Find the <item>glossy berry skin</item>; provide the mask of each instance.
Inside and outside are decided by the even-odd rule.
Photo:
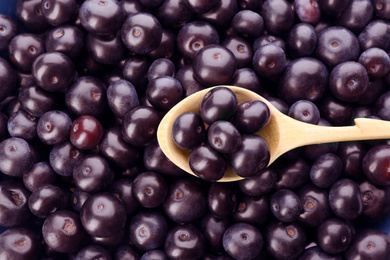
[[[362,217],[365,219],[375,221],[379,221],[388,216],[389,214],[389,207],[388,202],[389,190],[384,187],[372,184],[370,181],[366,180],[358,184],[362,195],[363,204],[363,208]]]
[[[102,79],[105,84],[107,87],[116,81],[124,79],[122,70],[119,68],[108,68],[108,71],[103,74],[105,75],[102,75]],[[121,59],[119,67],[122,67],[125,61],[124,59]]]
[[[331,125],[337,126],[348,125],[351,119],[352,114],[353,110],[352,106],[348,103],[342,101],[332,96],[327,96],[320,102],[319,107],[321,115],[321,116],[331,123]]]
[[[114,253],[115,259],[122,260],[128,259],[132,259],[139,260],[140,258],[139,254],[134,247],[131,246],[127,244],[126,244],[119,246]]]
[[[389,48],[388,36],[389,38],[388,32],[389,34],[388,22],[380,19],[376,19],[372,21],[359,33],[358,38],[359,44],[362,52],[370,48],[375,47],[385,50]]]
[[[85,42],[88,52],[93,59],[102,64],[115,64],[120,62],[127,52],[127,50],[123,44],[121,39],[121,35],[119,32],[112,35],[97,35],[92,33],[88,33],[86,37],[86,42]]]
[[[242,10],[238,12],[237,12],[233,18],[232,21],[232,26],[235,31],[240,35],[244,37],[250,37],[254,38],[258,37],[263,33],[264,27],[264,21],[260,14],[254,11],[250,10]]]
[[[176,55],[177,50],[176,47],[176,35],[174,31],[169,29],[163,28],[161,41],[157,48],[150,52],[148,55],[152,60],[155,60],[161,58],[169,59]]]
[[[343,1],[322,0],[318,0],[318,4],[322,11],[323,11],[328,14],[336,14],[340,12],[346,8],[348,4],[351,0]]]
[[[35,158],[34,152],[32,147],[23,139],[16,137],[11,137],[4,140],[0,143],[0,168],[1,172],[7,175],[16,177],[20,177],[31,168],[34,162]]]
[[[237,1],[227,0],[225,1],[220,1],[216,7],[208,12],[199,15],[199,18],[208,22],[217,28],[222,28],[226,26],[233,18],[235,14],[238,10],[238,5]]]
[[[286,55],[283,49],[276,45],[272,44],[267,44],[258,48],[255,52],[252,61],[253,69],[260,75],[264,77],[269,78],[275,77],[281,74],[285,69],[287,65],[287,60]]]
[[[125,208],[128,215],[133,215],[136,213],[140,206],[134,196],[132,191],[133,189],[133,182],[134,181],[129,178],[124,178],[116,180],[108,187],[108,191],[113,194],[121,200]]]
[[[86,155],[85,157],[78,161],[75,165],[73,169],[73,179],[76,186],[83,191],[91,193],[95,193],[103,190],[110,185],[114,178],[114,174],[110,167],[108,163],[104,158],[99,155]]]
[[[0,258],[5,259],[22,259],[20,260],[29,259],[39,259],[41,247],[39,240],[36,233],[32,230],[28,228],[22,227],[15,227],[7,230],[0,234]]]
[[[24,187],[22,182],[17,180],[9,180],[5,181],[0,181],[0,189],[1,193],[0,198],[0,225],[7,228],[14,227],[21,225],[27,221],[31,217],[31,213],[28,207],[28,199],[31,193]]]
[[[313,247],[309,247],[300,255],[301,256],[297,259],[302,260],[341,260],[343,259],[341,255],[332,255],[328,254],[324,251],[318,246],[311,246]]]
[[[328,197],[328,190],[319,188],[313,185],[314,184],[307,183],[299,189],[296,193],[301,201],[302,207],[302,212],[298,218],[298,222],[306,226],[312,227],[316,227],[319,225],[331,215],[331,209],[329,205]]]
[[[291,29],[293,25],[294,21],[294,13],[292,8],[291,3],[285,0],[279,0],[275,1],[271,0],[265,0],[263,2],[260,14],[264,20],[265,28],[268,32],[272,34],[281,35]]]
[[[207,212],[207,197],[203,189],[202,185],[199,181],[192,179],[184,178],[180,178],[171,183],[169,187],[168,193],[166,199],[163,204],[164,214],[174,221],[178,223],[188,223],[200,218],[202,216]]]
[[[93,236],[100,237],[109,237],[117,233],[124,228],[127,219],[126,212],[122,202],[115,196],[109,193],[104,192],[102,193],[97,193],[88,198],[82,207],[80,212],[80,216],[81,222],[84,228],[87,233]]]
[[[239,9],[245,10],[247,9],[257,11],[255,10],[260,10],[261,8],[262,1],[256,0],[243,0],[245,1],[241,1],[238,6]]]
[[[216,29],[210,24],[204,21],[192,21],[183,26],[179,31],[177,35],[177,47],[180,53],[186,58],[190,60],[193,60],[198,52],[203,48],[211,44],[220,44],[220,38]]]
[[[300,23],[295,25],[290,31],[286,40],[287,53],[289,54],[289,57],[293,58],[309,56],[313,53],[317,44],[317,34],[314,29],[312,25],[304,23]],[[310,0],[305,0],[308,1]]]
[[[183,95],[183,88],[178,80],[170,76],[159,77],[151,80],[148,85],[146,89],[146,96],[149,102],[157,109],[161,111],[167,111],[175,105],[182,99]]]
[[[131,167],[137,164],[141,156],[140,150],[131,145],[124,140],[122,136],[122,132],[120,126],[116,127],[113,127],[105,130],[102,137],[101,141],[99,144],[99,152],[107,159],[113,163],[115,163],[118,167],[125,168]]]
[[[264,34],[254,39],[253,44],[253,51],[256,51],[258,48],[267,44],[274,44],[278,46],[284,50],[285,52],[286,50],[286,44],[284,39],[276,35],[268,35]]]
[[[306,123],[313,124],[318,124],[320,119],[320,112],[318,108],[313,102],[306,100],[298,100],[292,104],[287,115],[295,119]]]
[[[57,26],[65,24],[69,22],[73,19],[76,14],[78,7],[76,0],[44,0],[41,5],[41,9],[44,16],[49,24],[53,26]]]
[[[318,43],[317,47],[315,51],[315,55],[329,68],[333,68],[337,65],[342,62],[348,61],[357,60],[359,53],[359,43],[356,36],[349,30],[343,27],[337,26],[333,26],[323,30],[318,36]]]
[[[357,231],[351,244],[347,251],[345,253],[345,257],[348,259],[364,258],[365,259],[378,259],[386,257],[390,254],[390,247],[387,234],[379,230],[375,230],[371,228],[366,229]]]
[[[254,259],[259,256],[263,248],[263,237],[259,230],[255,226],[245,223],[235,223],[226,230],[223,237],[223,245],[228,255],[236,259],[246,260],[247,259]]]
[[[241,195],[238,200],[237,204],[237,208],[233,214],[233,220],[236,222],[243,222],[251,224],[259,227],[264,224],[269,220],[271,216],[270,207],[270,202],[268,196],[249,196]]]
[[[49,31],[45,41],[46,52],[60,52],[66,55],[72,59],[79,57],[82,51],[85,46],[85,34],[81,29],[76,26],[70,25],[65,25],[56,27]]]
[[[91,244],[84,247],[77,253],[76,260],[87,259],[94,259],[111,260],[111,254],[103,247],[99,245]]]
[[[161,118],[157,110],[151,107],[143,106],[138,106],[126,113],[123,120],[122,129],[123,139],[124,137],[125,141],[135,146],[145,146],[151,143],[156,140],[157,128],[161,119]]]
[[[343,166],[340,157],[333,153],[325,153],[316,159],[312,165],[310,171],[310,178],[313,184],[321,188],[326,188],[330,187],[333,183],[337,181],[341,175]]]
[[[304,23],[312,24],[316,24],[320,21],[321,15],[321,9],[319,5],[319,0],[312,1],[308,0],[296,0],[298,1],[294,1],[294,10],[300,21]]]
[[[237,201],[237,193],[235,190],[235,185],[231,185],[222,183],[214,183],[209,187],[208,194],[208,206],[211,214],[221,219],[229,217],[236,209]]]
[[[373,8],[372,1],[366,0],[360,0],[358,1],[354,0],[350,0],[346,8],[342,11],[337,20],[337,25],[342,26],[350,30],[354,33],[357,34],[362,31],[365,27],[371,20],[374,12]]]
[[[51,150],[49,160],[50,160],[50,164],[54,171],[58,174],[62,176],[71,176],[73,173],[73,169],[76,162],[84,156],[84,152],[72,145],[71,141],[66,141],[59,144],[54,145]]]
[[[179,69],[176,73],[175,77],[180,83],[183,88],[183,93],[184,97],[187,97],[192,94],[204,88],[204,86],[198,81],[194,78],[194,71],[192,67],[192,65],[185,65],[185,66]]]
[[[148,70],[152,62],[151,61],[147,56],[141,55],[135,55],[127,58],[124,65],[123,70],[123,77],[134,85],[138,90],[146,88],[147,83],[148,85],[147,74]]]
[[[381,18],[379,19],[389,20],[390,15],[389,10],[390,12],[388,2],[384,1],[385,2],[378,0],[374,0],[373,2],[372,0],[374,10],[374,14],[375,16]]]
[[[345,220],[351,220],[355,219],[362,213],[363,209],[363,203],[359,187],[355,181],[348,179],[342,178],[344,179],[340,179],[331,186],[329,192],[329,203],[332,210],[337,216]]]
[[[73,121],[70,132],[70,140],[73,145],[79,149],[83,150],[95,148],[99,144],[101,139],[103,135],[103,128],[101,124],[94,116],[85,115],[80,117]]]
[[[225,218],[221,219],[216,217],[209,213],[203,216],[200,222],[200,230],[204,237],[205,241],[207,245],[208,251],[218,253],[224,252],[223,246],[222,242],[223,236],[227,228],[231,225],[231,221],[229,218]]]
[[[117,117],[122,118],[126,112],[130,111],[130,110],[139,105],[139,100],[138,95],[135,88],[133,84],[126,80],[122,79],[114,82],[109,85],[107,89],[107,100],[110,107],[112,111]]]
[[[79,249],[83,244],[86,238],[86,234],[80,222],[79,215],[71,211],[65,210],[61,210],[52,214],[46,218],[42,226],[42,232],[43,238],[45,242],[49,247],[51,249],[56,252],[65,253],[73,252]]]
[[[233,116],[237,108],[238,104],[237,98],[234,93],[234,92],[227,88],[221,87],[217,87],[212,89],[204,96],[200,105],[199,114],[204,123],[211,125],[213,123],[219,120],[230,120]]]
[[[234,125],[228,121],[221,121],[223,120],[214,122],[207,130],[208,143],[212,148],[218,152],[226,154],[232,153],[238,149],[241,143],[241,135]]]
[[[131,219],[129,230],[130,239],[135,246],[143,251],[147,251],[155,249],[163,245],[166,236],[168,231],[168,226],[167,222],[162,214],[156,211],[150,211],[142,210]]]
[[[320,225],[317,230],[317,238],[319,246],[326,252],[330,254],[338,254],[343,252],[347,249],[354,238],[354,231],[350,225],[350,224],[343,220],[339,218],[329,218]]]
[[[388,166],[390,162],[388,155],[389,150],[389,146],[385,144],[375,146],[368,151],[365,155],[362,162],[362,168],[364,173],[368,180],[374,184],[382,186],[382,185],[386,186],[389,184],[388,173]]]
[[[140,12],[141,13],[136,13],[129,16],[126,19],[123,23],[121,30],[121,35],[123,43],[127,47],[130,52],[138,54],[146,54],[157,48],[161,41],[162,37],[162,27],[160,23],[154,15],[148,13]]]
[[[209,145],[205,144],[194,148],[189,155],[189,165],[191,169],[196,175],[202,179],[209,181],[217,181],[223,177],[227,168],[227,164],[226,160],[223,155],[215,150]]]
[[[31,72],[31,67],[35,59],[40,55],[45,52],[45,45],[43,40],[38,36],[34,34],[28,33],[21,33],[12,38],[9,43],[8,48],[8,52],[9,58],[12,64],[18,69],[24,72]]]
[[[177,225],[170,229],[167,234],[164,244],[164,252],[168,255],[169,259],[175,260],[184,259],[201,259],[205,251],[205,241],[203,236],[199,229],[192,225],[189,224],[185,225]]]
[[[169,260],[168,256],[167,256],[163,250],[159,249],[153,249],[155,250],[150,250],[146,252],[141,256],[140,260],[156,259],[163,260]]]
[[[7,50],[10,42],[15,36],[19,34],[19,29],[17,25],[15,20],[9,16],[5,14],[1,14],[0,17],[0,29],[3,28],[0,32],[0,51],[2,52]]]
[[[44,185],[49,184],[56,184],[56,181],[57,175],[51,167],[49,163],[47,162],[37,162],[30,168],[31,169],[24,174],[23,175],[23,183],[26,188],[31,192],[35,191],[38,188]]]
[[[158,19],[162,25],[166,28],[173,28],[171,29],[179,28],[191,21],[192,17],[193,17],[193,13],[190,9],[186,4],[184,0],[178,1],[166,0],[168,1],[163,1],[161,5],[157,8],[155,14]]]
[[[34,139],[37,135],[37,123],[38,121],[36,117],[32,116],[25,111],[23,110],[19,110],[19,111],[15,113],[8,119],[7,126],[8,132],[10,136],[15,137],[24,138],[22,139],[29,140]]]
[[[65,90],[70,87],[74,80],[76,73],[75,67],[72,60],[64,54],[59,52],[52,52],[50,53],[44,53],[37,57],[34,61],[32,65],[32,74],[37,84],[42,88],[47,91],[54,92],[61,92]]]
[[[99,79],[95,77],[91,76],[82,76],[75,81],[68,89],[65,94],[65,105],[72,115],[78,117],[82,115],[88,115],[98,117],[104,115],[103,111],[107,108],[106,85]]]
[[[390,91],[386,91],[379,96],[375,103],[374,109],[377,116],[384,120],[388,120],[390,117],[389,113],[388,108],[390,105],[389,99],[390,97]]]
[[[252,59],[253,53],[252,47],[249,41],[241,37],[236,36],[233,36],[226,38],[221,44],[232,52],[237,62],[237,66],[238,68],[242,68],[249,67],[251,63]]]
[[[121,245],[124,240],[127,241],[125,235],[125,229],[122,229],[116,234],[112,236],[108,237],[98,237],[92,236],[91,239],[91,243],[94,243],[105,248],[106,250],[113,247],[117,247],[117,246]],[[111,256],[111,254],[108,255]]]
[[[272,214],[279,220],[285,222],[292,222],[297,220],[302,211],[302,205],[300,200],[297,194],[291,190],[285,189],[281,189],[272,194],[270,201],[270,206]]]
[[[283,74],[278,87],[278,96],[291,105],[293,103],[301,99],[305,99],[315,103],[321,99],[324,95],[328,85],[329,72],[324,64],[320,60],[310,57],[306,57],[302,58],[298,58],[294,60],[287,66],[285,71]]]
[[[213,9],[218,6],[218,1],[214,0],[208,1],[204,0],[200,1],[190,0],[185,0],[184,2],[188,5],[189,9],[193,12],[199,14],[205,13],[212,10]]]
[[[275,189],[289,189],[294,190],[302,186],[306,182],[309,177],[310,171],[310,164],[303,158],[299,158],[289,161],[284,161],[284,163],[276,165],[275,169],[277,176],[277,181],[275,185]]]
[[[23,109],[28,113],[33,116],[38,117],[42,116],[45,113],[51,110],[55,109],[56,102],[56,98],[55,94],[47,91],[35,84],[31,84],[23,87],[19,89],[18,98],[20,104]]]
[[[268,242],[266,246],[268,253],[275,258],[280,259],[293,259],[297,257],[304,251],[306,243],[306,235],[303,228],[296,222],[290,223],[276,222],[272,222],[266,229],[265,233],[265,237]]]
[[[27,30],[34,33],[41,33],[51,26],[47,22],[42,12],[41,7],[41,0],[33,0],[31,1],[17,1],[16,6],[15,15],[18,20],[24,27]]]
[[[205,127],[203,122],[199,115],[193,112],[186,112],[179,116],[174,122],[172,129],[172,134],[175,144],[182,149],[192,149],[201,144],[204,140],[206,133]]]
[[[269,167],[259,173],[255,176],[250,178],[246,178],[238,182],[238,186],[241,191],[245,194],[249,196],[260,196],[268,193],[272,190],[276,183],[276,178],[277,180],[276,171]]]
[[[69,138],[72,122],[71,118],[65,113],[59,110],[53,110],[45,113],[39,118],[37,126],[37,134],[40,140],[44,143],[50,145],[61,143],[65,141]]]
[[[233,79],[237,69],[237,62],[232,52],[222,45],[211,44],[206,46],[199,51],[195,57],[192,64],[194,72],[195,78],[202,84],[206,86],[212,86],[216,85],[229,84],[232,79]]]
[[[184,176],[184,171],[173,163],[163,152],[157,141],[155,141],[145,147],[143,155],[143,163],[145,168],[149,171],[154,171],[162,174],[168,176],[173,176],[175,177]]]
[[[359,100],[365,92],[368,87],[369,77],[367,71],[364,66],[357,62],[352,61],[349,61],[338,64],[331,72],[329,78],[329,88],[335,97],[342,101],[349,102],[353,102]]]
[[[173,77],[175,76],[175,72],[176,70],[175,65],[170,59],[166,58],[159,58],[155,60],[154,60],[149,67],[147,74],[147,78],[149,82],[159,77],[163,77],[168,76]]]
[[[229,156],[230,165],[233,171],[238,175],[242,177],[251,177],[255,176],[258,172],[266,168],[268,165],[270,157],[269,144],[261,137],[256,135],[252,135],[248,134],[241,137],[241,144],[239,148]]]
[[[263,88],[263,84],[262,81],[259,76],[253,69],[249,68],[241,68],[237,70],[236,74],[231,83],[231,85],[236,86],[238,86],[242,88],[248,89],[254,92],[259,93],[260,93]]]
[[[44,185],[36,189],[30,196],[28,200],[28,205],[31,212],[36,216],[40,218],[47,218],[51,214],[59,210],[65,209],[68,205],[69,196],[64,190],[59,187],[55,185],[47,184],[49,185]]]
[[[155,172],[147,171],[149,172],[144,172],[140,174],[134,179],[132,188],[132,192],[134,197],[141,206],[145,208],[154,208],[158,206],[163,203],[167,195],[168,191],[168,187],[165,179],[159,174]]]
[[[102,34],[107,35],[111,34],[119,29],[122,23],[125,18],[124,14],[118,1],[114,0],[106,0],[102,1],[98,0],[88,0],[84,1],[80,7],[79,14],[79,18],[83,27],[88,31],[97,34]]]
[[[79,190],[81,189],[75,188],[72,193],[71,198],[71,206],[73,210],[74,211],[78,213],[79,213],[86,200],[92,196],[92,194]]]
[[[361,53],[361,54],[358,61],[360,63],[364,66],[367,71],[369,77],[374,79],[378,78],[382,78],[384,76],[389,72],[390,68],[390,59],[389,55],[383,50],[375,47],[374,48],[370,48]]]
[[[0,101],[2,101],[6,99],[16,88],[17,84],[17,78],[11,65],[6,59],[0,57],[0,85],[1,83],[2,87],[0,90]]]

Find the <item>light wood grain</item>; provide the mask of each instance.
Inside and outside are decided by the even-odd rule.
[[[251,91],[242,88],[231,86],[223,86],[230,88],[236,95],[239,103],[248,100],[260,100],[266,103],[270,109],[271,113],[271,117],[270,121],[266,126],[256,133],[266,139],[270,147],[271,158],[270,159],[270,165],[281,155],[295,148],[307,145],[324,143],[350,141],[381,139],[386,139],[390,138],[390,121],[364,118],[355,119],[355,126],[332,127],[314,125],[298,121],[282,113],[263,97]],[[189,166],[188,160],[189,150],[182,150],[175,145],[172,135],[172,126],[177,117],[183,113],[190,111],[198,113],[200,104],[204,96],[211,88],[209,88],[195,93],[184,99],[171,109],[165,116],[160,123],[157,134],[157,138],[160,146],[165,155],[176,165],[192,175],[196,176],[192,171]],[[226,182],[241,180],[242,178],[236,174],[229,168],[222,179],[218,181]]]

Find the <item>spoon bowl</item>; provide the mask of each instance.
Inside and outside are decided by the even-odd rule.
[[[338,127],[328,126],[321,126],[305,123],[294,119],[282,113],[267,100],[256,93],[243,88],[232,86],[221,86],[231,89],[237,97],[238,103],[249,100],[259,100],[265,103],[269,107],[271,116],[269,123],[256,133],[268,142],[270,149],[270,157],[269,166],[279,157],[283,154],[295,148],[307,145],[325,143],[348,141],[383,139],[390,138],[390,121],[365,118],[359,118],[355,119],[355,125]],[[199,108],[203,98],[212,88],[208,88],[197,92],[187,97],[174,106],[164,117],[160,123],[157,133],[157,137],[160,147],[163,152],[172,162],[185,171],[195,176],[189,165],[189,158],[190,150],[180,149],[175,143],[172,134],[172,128],[176,118],[185,112],[192,112],[199,113]],[[237,181],[244,177],[238,176],[229,166],[223,178],[218,181],[224,182]]]

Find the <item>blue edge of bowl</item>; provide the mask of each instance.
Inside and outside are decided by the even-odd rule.
[[[7,1],[0,0],[0,13],[8,15],[15,19],[16,19],[15,12],[17,0],[5,0]],[[370,227],[378,228],[389,235],[390,235],[390,215],[388,218],[379,223],[372,223]],[[0,227],[0,233],[4,232],[7,229],[1,226]]]

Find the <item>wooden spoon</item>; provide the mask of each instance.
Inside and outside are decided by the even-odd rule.
[[[294,119],[282,113],[263,97],[253,92],[246,89],[232,86],[223,86],[230,88],[236,95],[239,103],[248,100],[260,100],[267,104],[271,113],[271,117],[269,122],[266,126],[256,133],[266,139],[270,147],[270,160],[269,165],[273,163],[279,156],[295,148],[307,145],[325,143],[348,141],[383,139],[390,138],[390,121],[364,118],[356,118],[354,126],[344,126],[340,127],[328,126],[321,126],[305,123]],[[188,158],[190,151],[180,149],[175,145],[172,134],[172,126],[177,117],[183,113],[190,111],[198,113],[201,101],[207,92],[213,88],[209,88],[197,92],[184,99],[173,107],[164,117],[160,123],[157,133],[157,138],[160,146],[164,154],[176,165],[187,172],[195,176],[189,166]],[[236,181],[244,178],[236,175],[229,167],[223,178],[219,180],[223,182]]]

